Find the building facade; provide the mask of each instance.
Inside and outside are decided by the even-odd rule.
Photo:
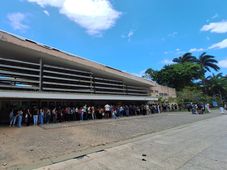
[[[89,102],[103,103],[112,102],[120,102],[143,103],[150,101],[157,101],[159,96],[163,93],[168,96],[172,97],[176,96],[175,90],[167,87],[160,86],[154,82],[143,79],[110,67],[87,60],[83,58],[66,53],[54,48],[39,44],[30,40],[21,38],[5,32],[0,31],[0,116],[7,115],[8,109],[12,106],[19,106],[30,107],[34,105],[43,106],[62,104],[66,103]]]

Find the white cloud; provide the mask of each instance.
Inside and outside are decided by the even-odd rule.
[[[211,17],[211,19],[215,19],[219,17],[219,13],[218,15],[217,13]]]
[[[173,51],[173,53],[177,55],[185,53],[184,51],[179,48],[176,48],[174,53]]]
[[[210,46],[208,49],[220,49],[227,48],[227,39],[224,39],[223,41],[216,43]]]
[[[161,63],[165,64],[170,65],[168,64],[173,64],[173,61],[169,59],[165,59],[161,61],[163,62]]]
[[[227,21],[223,21],[221,22],[215,22],[205,25],[201,28],[201,31],[209,31],[215,33],[227,33]]]
[[[109,29],[114,26],[114,25],[121,14],[121,12],[115,10],[111,4],[109,0],[26,0],[29,2],[34,2],[43,7],[49,6],[58,8],[60,13],[64,15],[77,24],[86,29],[87,33],[91,35],[97,35],[101,34],[101,32]]]
[[[50,16],[49,12],[46,10],[43,11],[44,13],[45,14],[48,16]]]
[[[221,68],[227,68],[227,59],[225,59],[218,62],[218,63]]]
[[[134,32],[135,31],[131,30],[126,34],[122,34],[121,37],[121,38],[125,39],[126,37],[128,41],[131,41],[131,38],[134,34]]]
[[[201,52],[206,50],[203,48],[193,48],[188,51],[192,53],[195,52]]]
[[[59,8],[63,6],[61,5],[63,5],[65,0],[27,0],[28,2],[32,2],[36,3],[42,7],[48,6],[57,7]]]
[[[168,37],[175,38],[178,34],[178,32],[173,32],[169,34],[168,33]]]
[[[7,17],[9,21],[11,26],[16,30],[24,31],[30,27],[24,23],[26,18],[26,15],[22,13],[18,12],[15,13],[11,13],[7,15]]]
[[[131,41],[131,37],[134,35],[134,31],[130,30],[132,31],[129,31],[127,37],[128,35],[128,41]]]

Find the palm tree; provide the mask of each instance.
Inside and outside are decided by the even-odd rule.
[[[221,104],[222,103],[223,95],[224,94],[227,92],[227,78],[222,76],[222,73],[218,73],[217,75],[208,76],[206,79],[206,87],[211,94],[212,95],[214,96],[219,95],[220,99]]]
[[[205,74],[207,71],[210,72],[211,72],[211,68],[212,69],[216,71],[218,71],[220,69],[218,65],[216,64],[218,63],[217,60],[214,59],[215,57],[211,55],[207,55],[206,52],[203,52],[195,62],[199,64],[200,66],[202,75],[201,76],[202,83],[204,90],[205,93],[207,93],[206,83]]]
[[[220,69],[218,65],[216,64],[218,63],[217,60],[214,59],[215,57],[211,55],[207,55],[206,52],[203,52],[196,61],[196,63],[198,63],[201,67],[202,71],[203,69],[204,75],[206,71],[209,71],[210,73],[211,69],[212,69],[216,71],[218,71]]]
[[[191,55],[193,54],[192,53],[188,53],[190,52],[186,53],[181,56],[177,58],[175,58],[174,57],[173,62],[178,63],[193,62],[197,61],[196,60],[196,57]]]

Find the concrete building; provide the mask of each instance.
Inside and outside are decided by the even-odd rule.
[[[21,38],[2,31],[0,31],[0,120],[3,119],[9,110],[10,106],[30,107],[36,105],[45,106],[77,102],[93,102],[97,103],[118,102],[144,103],[148,101],[157,101],[159,96],[163,94],[166,96],[176,96],[175,90],[170,88],[161,86],[153,82],[144,79],[98,63],[87,60],[83,58],[66,53],[54,48],[39,44],[30,40]]]
[[[156,83],[155,82],[155,86],[151,87],[151,95],[155,97],[161,97],[167,99],[171,97],[172,98],[176,98],[176,90],[173,88],[172,88],[165,86],[160,85]]]

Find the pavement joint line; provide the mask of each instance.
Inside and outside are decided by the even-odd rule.
[[[223,116],[227,116],[225,115],[220,115],[216,117],[207,118],[203,120],[197,120],[199,121],[189,123],[171,128],[162,130],[157,132],[150,132],[138,135],[135,137],[130,138],[120,141],[108,143],[105,145],[103,145],[95,146],[91,148],[86,148],[88,149],[80,152],[82,153],[76,153],[74,157],[71,157],[73,156],[67,158],[67,155],[64,160],[64,158],[58,161],[51,161],[55,163],[51,164],[48,165],[53,165],[59,163],[67,161],[72,160],[76,157],[79,157],[84,155],[89,157],[90,154],[97,153],[97,151],[101,150],[105,150],[116,147],[125,145],[125,144],[133,142],[136,142],[142,139],[145,140],[149,138],[150,137],[154,137],[158,135],[162,135],[167,133],[170,130],[175,130],[184,128],[200,122],[210,121],[208,120],[212,119],[216,119]],[[47,165],[42,165],[45,166],[49,166]],[[41,167],[36,167],[39,168]]]
[[[200,151],[192,156],[190,159],[185,162],[184,163],[184,164],[180,166],[175,170],[178,170],[182,168],[183,167],[188,163],[199,154],[203,152],[209,148],[212,144],[209,145],[205,148]]]
[[[83,155],[72,158],[75,159],[82,159],[88,155],[85,154]]]
[[[209,148],[209,147],[213,145],[214,144],[210,144],[210,145],[203,149],[199,152],[194,155],[193,157],[186,161],[183,165],[176,169],[177,170],[181,169],[193,159],[199,154],[203,152]],[[199,163],[198,165],[195,166],[200,166],[201,168],[212,169],[208,167],[203,165],[202,167]],[[210,160],[217,161],[215,159],[209,158]],[[223,161],[218,160],[221,162]],[[223,116],[222,114],[221,116]]]

